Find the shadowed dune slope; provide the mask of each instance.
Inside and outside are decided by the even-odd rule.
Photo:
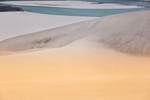
[[[21,51],[40,48],[45,48],[49,47],[49,48],[66,46],[67,45],[75,41],[84,37],[91,36],[91,40],[96,42],[100,44],[104,44],[104,46],[112,48],[121,51],[130,53],[145,54],[149,54],[150,52],[150,27],[150,11],[142,11],[140,12],[136,12],[121,14],[110,16],[105,17],[87,21],[74,24],[61,27],[43,31],[20,36],[5,40],[0,42],[0,50],[5,51]]]
[[[16,52],[23,51],[31,51],[31,49],[39,51],[33,52],[29,52],[19,53],[14,55],[0,56],[0,100],[150,100],[150,57],[140,56],[132,56],[119,52],[109,49],[103,47],[111,47],[117,50],[122,50],[130,52],[137,51],[137,53],[143,53],[143,50],[147,50],[145,53],[149,53],[149,39],[148,35],[149,29],[148,27],[149,23],[149,18],[150,12],[146,11],[144,12],[139,12],[117,15],[92,20],[49,30],[44,31],[16,37],[6,40],[0,42],[0,47],[1,49],[0,54],[12,54]],[[39,50],[39,48],[48,48],[51,47],[52,49]],[[146,45],[147,43],[148,49],[143,49]],[[142,44],[142,41],[145,41],[145,44]],[[62,47],[60,48],[53,48],[55,47]]]

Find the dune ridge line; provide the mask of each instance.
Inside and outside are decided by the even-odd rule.
[[[14,52],[28,50],[38,48],[47,48],[62,47],[84,37],[91,36],[92,40],[93,41],[97,42],[99,44],[104,44],[104,46],[112,48],[121,51],[129,53],[144,54],[149,54],[150,52],[150,37],[149,35],[150,31],[149,26],[150,28],[150,20],[149,15],[150,17],[150,11],[139,11],[141,12],[136,12],[128,13],[113,15],[101,18],[95,19],[70,25],[60,27],[43,31],[20,36],[8,39],[5,40],[0,42],[0,50],[7,51],[16,51]]]

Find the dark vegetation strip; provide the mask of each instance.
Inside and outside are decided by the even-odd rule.
[[[0,12],[4,12],[15,11],[24,11],[22,8],[10,6],[0,6]]]

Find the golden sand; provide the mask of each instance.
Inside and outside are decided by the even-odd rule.
[[[150,100],[150,68],[149,57],[140,57],[132,55],[125,54],[111,50],[102,48],[103,47],[99,48],[87,45],[83,45],[79,41],[80,45],[74,43],[74,44],[61,48],[45,50],[34,52],[3,56],[0,57],[0,100]]]
[[[150,13],[149,11],[145,12],[138,12],[111,16],[80,23],[75,24],[54,29],[22,36],[6,40],[0,42],[0,49],[4,51],[0,53],[1,54],[12,54],[10,55],[0,55],[0,100],[150,100],[150,56],[144,56],[150,54],[150,38],[149,34],[150,30],[149,28],[150,22],[149,17]],[[130,54],[136,51],[138,51],[136,55]],[[41,47],[43,50],[38,51]],[[146,55],[140,55],[140,53],[144,54]],[[25,53],[24,50],[28,50]],[[22,52],[18,53],[20,50]],[[126,52],[131,52],[129,54]],[[34,49],[31,51],[29,50]],[[7,52],[12,51],[14,52]]]

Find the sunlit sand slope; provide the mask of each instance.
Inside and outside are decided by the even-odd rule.
[[[104,49],[102,46],[97,48],[97,44],[87,41],[89,39],[81,39],[71,44],[61,48],[56,48],[27,53],[5,56],[0,56],[0,99],[3,100],[47,100],[51,99],[58,100],[150,100],[150,64],[149,62],[150,58],[141,57],[135,56],[131,56],[121,53],[116,52],[108,49]]]
[[[149,49],[142,49],[148,46],[149,48],[149,34],[148,36],[149,28],[148,29],[149,22],[149,18],[150,12],[146,11],[144,12],[139,12],[116,15],[88,21],[53,29],[47,30],[42,32],[38,32],[27,35],[20,36],[16,37],[6,40],[0,42],[0,46],[1,54],[14,54],[12,55],[0,55],[0,100],[150,100],[150,57],[148,57],[137,55],[132,55],[128,54],[135,51],[139,54],[149,54]],[[118,51],[130,52],[128,53],[124,53]],[[43,49],[45,48],[52,48],[50,49]],[[39,50],[40,47],[43,50]],[[18,53],[19,51],[24,53]],[[28,52],[32,50],[33,52]],[[145,44],[142,42],[145,41]]]
[[[150,52],[150,48],[149,50],[150,44],[150,35],[149,37],[150,29],[150,11],[143,11],[141,12],[137,12],[121,14],[105,17],[91,20],[74,24],[57,28],[53,29],[45,30],[46,31],[36,32],[31,34],[25,35],[20,36],[5,40],[0,42],[0,50],[7,51],[21,51],[34,49],[41,48],[45,48],[49,47],[51,48],[56,47],[60,47],[64,46],[84,37],[90,36],[92,37],[91,39],[96,42],[100,44],[104,44],[104,46],[117,50],[130,53],[145,54],[149,54]]]
[[[44,30],[49,29],[55,28],[58,27],[75,23],[85,21],[91,19],[95,19],[92,17],[69,16],[53,15],[41,14],[26,12],[1,12],[0,15],[0,41],[17,36],[27,34]]]

